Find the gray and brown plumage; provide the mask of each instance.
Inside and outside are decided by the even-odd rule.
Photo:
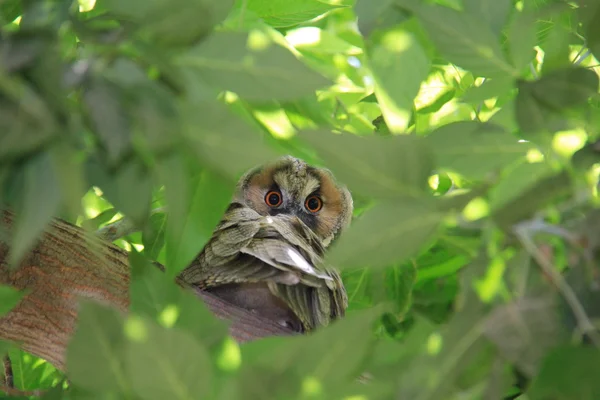
[[[322,261],[326,247],[349,225],[353,207],[351,195],[345,187],[338,184],[328,170],[309,166],[304,161],[288,156],[248,172],[240,180],[233,200],[209,241],[193,263],[181,273],[180,278],[192,285],[210,292],[232,303],[274,320],[297,331],[310,331],[344,315],[347,304],[347,294],[337,271],[324,265]]]

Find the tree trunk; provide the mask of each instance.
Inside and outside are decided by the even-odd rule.
[[[22,349],[48,361],[62,371],[65,367],[65,350],[77,321],[78,297],[94,300],[126,312],[129,304],[129,275],[128,254],[124,250],[64,221],[55,220],[49,226],[37,245],[24,259],[18,268],[12,270],[7,262],[8,244],[0,242],[0,282],[28,292],[19,305],[0,320],[0,339],[17,343]],[[218,317],[232,320],[230,333],[239,343],[267,336],[293,334],[290,330],[226,302],[208,293],[195,290],[197,294]],[[12,213],[4,212],[3,221],[7,228],[11,229],[13,217]],[[177,282],[184,287],[186,282]]]

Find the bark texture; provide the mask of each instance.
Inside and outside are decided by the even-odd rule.
[[[64,221],[55,220],[49,226],[34,249],[25,257],[18,268],[10,269],[7,259],[9,244],[0,242],[0,283],[9,285],[21,290],[26,290],[27,294],[18,306],[0,320],[0,339],[16,343],[23,349],[50,362],[63,371],[65,367],[65,349],[77,323],[78,297],[94,300],[126,312],[129,304],[129,275],[128,254],[124,250]],[[285,335],[293,332],[269,320],[250,313],[206,292],[190,289],[219,317],[233,321],[229,332],[237,341],[242,342],[273,335]],[[3,222],[10,231],[13,215],[5,211],[2,215]],[[185,282],[176,282],[182,286],[187,286]]]

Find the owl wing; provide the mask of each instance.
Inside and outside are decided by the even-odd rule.
[[[339,276],[336,271],[330,271],[333,284],[324,285],[319,287],[310,287],[302,285],[293,285],[293,286],[270,282],[269,285],[271,292],[286,302],[300,320],[304,326],[305,330],[312,330],[319,326],[327,326],[331,321],[344,316],[348,301],[346,293]]]
[[[325,280],[332,280],[330,276],[315,267],[318,257],[310,247],[311,243],[302,238],[305,232],[299,231],[294,235],[293,230],[298,228],[289,227],[289,221],[278,217],[263,217],[250,208],[234,204],[229,209],[210,240],[196,260],[180,275],[184,280],[201,288],[207,288],[230,283],[272,281],[290,285],[299,283],[315,287],[322,286]]]

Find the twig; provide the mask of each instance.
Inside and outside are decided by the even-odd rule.
[[[558,271],[554,267],[550,261],[541,252],[530,236],[526,225],[520,224],[514,227],[514,232],[525,249],[534,259],[540,267],[542,271],[551,281],[563,297],[571,309],[577,321],[578,326],[582,334],[587,334],[592,342],[596,347],[600,348],[600,338],[593,323],[588,316],[583,306],[572,289]]]
[[[96,231],[96,235],[109,242],[112,242],[123,237],[135,232],[139,231],[138,226],[129,218],[125,217],[101,228]],[[160,207],[151,211],[151,215],[163,212],[166,210],[166,207]]]
[[[11,360],[10,359],[8,355],[7,355],[3,358],[4,374],[4,385],[9,388],[14,388],[14,378]]]

